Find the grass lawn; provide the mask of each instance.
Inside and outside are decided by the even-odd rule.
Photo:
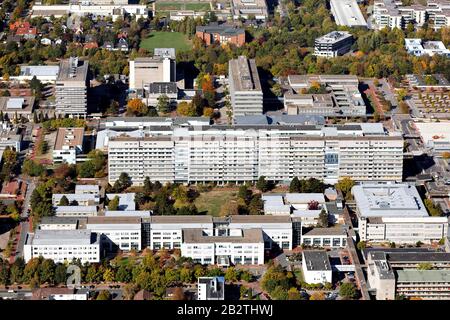
[[[148,38],[144,39],[140,44],[140,48],[145,49],[153,53],[154,48],[175,48],[177,52],[180,51],[184,51],[188,50],[192,48],[192,44],[190,40],[183,33],[175,32],[151,32]]]
[[[220,210],[221,208],[226,202],[237,199],[237,191],[210,191],[205,193],[201,193],[200,195],[194,202],[199,212],[203,212],[207,211],[209,215],[215,216],[219,216]]]
[[[178,10],[182,10],[182,9],[198,11],[205,11],[210,10],[210,6],[209,2],[197,3],[199,2],[186,2],[185,4],[185,8],[183,8],[183,2],[179,1],[181,2],[156,2],[156,12],[161,11]]]

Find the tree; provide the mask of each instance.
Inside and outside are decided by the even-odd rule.
[[[98,295],[96,299],[97,300],[111,300],[112,297],[110,292],[106,290],[102,290]]]
[[[121,192],[125,190],[131,186],[132,184],[131,178],[129,177],[128,173],[124,172],[122,172],[119,177],[120,178],[116,181],[115,186],[119,189],[115,191],[117,192]]]
[[[67,197],[64,195],[63,195],[60,200],[58,205],[61,206],[67,206],[69,205],[69,201]]]
[[[430,263],[419,263],[417,269],[420,270],[432,270],[433,268],[432,264]]]
[[[288,291],[288,300],[301,300],[301,296],[299,290],[297,288],[293,287],[291,287]]]
[[[353,299],[357,297],[357,290],[354,284],[350,282],[347,282],[340,285],[339,292],[340,296],[345,299]]]
[[[248,189],[249,188],[245,185],[241,185],[239,188],[238,194],[238,198],[242,199],[247,205],[251,199],[252,195],[252,191]]]
[[[152,182],[151,182],[149,177],[147,177],[149,176],[145,177],[144,182],[144,192],[147,196],[151,194],[153,189],[153,186]]]
[[[348,177],[344,177],[343,179],[339,180],[340,181],[336,184],[336,188],[340,190],[343,194],[345,198],[346,199],[350,199],[351,195],[351,190],[355,184],[355,183],[352,179]]]
[[[189,103],[184,101],[179,103],[176,110],[177,110],[177,114],[180,116],[188,116],[193,117],[198,116],[197,111],[195,107],[192,103]]]
[[[362,250],[366,248],[367,243],[365,241],[361,241],[357,243],[357,248],[358,250]]]
[[[136,98],[129,100],[127,104],[127,115],[131,115],[140,116],[147,114],[148,110],[148,108],[140,99]]]
[[[271,292],[270,296],[271,294],[272,299],[277,300],[287,300],[288,298],[288,293],[286,289],[281,286],[278,286]]]
[[[329,226],[328,213],[323,209],[322,209],[319,215],[319,224],[321,227],[326,228]]]
[[[248,211],[250,215],[260,215],[263,209],[263,202],[260,194],[254,194],[248,206]]]
[[[119,196],[115,196],[108,204],[108,210],[113,211],[114,211],[118,210],[119,206]]]
[[[239,214],[239,206],[237,202],[235,201],[229,201],[222,205],[220,212],[220,216],[237,215]]]
[[[450,152],[443,152],[442,154],[442,158],[446,160],[450,159]]]
[[[160,95],[157,100],[157,110],[161,113],[166,113],[170,112],[170,101],[168,96],[164,94],[162,95]]]
[[[95,169],[95,164],[91,161],[84,161],[79,167],[79,176],[82,178],[93,178],[95,175],[96,170]]]
[[[323,292],[313,292],[310,297],[309,300],[325,300],[325,296]]]
[[[289,192],[292,193],[300,192],[301,188],[300,180],[296,177],[294,177],[291,182],[289,188]]]
[[[256,188],[262,192],[265,192],[269,190],[269,183],[266,181],[265,176],[261,176],[258,180],[256,184]]]
[[[239,281],[238,280],[238,273],[234,267],[228,267],[225,273],[225,280],[231,282]]]
[[[172,299],[173,300],[183,301],[186,300],[186,296],[182,287],[176,287],[173,292]]]
[[[424,202],[425,206],[429,212],[431,216],[442,216],[443,213],[442,208],[438,205],[434,204],[434,202],[430,199],[425,199]]]

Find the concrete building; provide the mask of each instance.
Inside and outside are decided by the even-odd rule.
[[[46,259],[51,259],[56,263],[61,263],[70,262],[74,259],[79,259],[83,263],[87,262],[92,263],[96,263],[100,262],[100,242],[99,235],[88,230],[36,230],[35,234],[29,233],[26,238],[24,248],[24,260],[27,262],[32,259],[41,256]]]
[[[38,227],[41,230],[74,230],[78,229],[79,225],[79,222],[77,218],[69,217],[60,217],[48,216],[46,217],[42,217]]]
[[[427,148],[436,156],[441,156],[443,152],[450,152],[450,121],[441,120],[440,122],[415,122],[414,126],[418,131],[425,146]]]
[[[53,194],[52,197],[52,203],[54,207],[60,206],[59,205],[60,201],[63,196],[64,196],[68,199],[69,203],[73,203],[75,202],[77,206],[94,206],[99,204],[98,199],[100,199],[93,194]]]
[[[367,27],[367,23],[358,5],[356,0],[330,0],[330,4],[331,12],[337,25],[341,26],[356,27]]]
[[[57,115],[67,116],[66,115],[81,117],[85,117],[87,113],[87,98],[88,76],[88,61],[82,61],[72,56],[70,59],[61,61],[59,72],[56,80],[55,101],[56,106],[55,111]]]
[[[187,10],[173,10],[169,11],[169,19],[173,21],[182,21],[188,17],[193,19],[202,18],[205,16],[206,12],[201,11]]]
[[[410,243],[423,242],[438,241],[447,235],[448,229],[448,220],[444,217],[430,217],[415,187],[404,184],[368,184],[354,186],[352,191],[356,204],[356,213],[358,217],[358,231],[362,241]]]
[[[196,26],[196,36],[205,42],[208,46],[214,43],[225,44],[231,44],[235,45],[239,47],[246,43],[245,34],[245,29],[240,28],[224,24],[220,25],[211,24],[207,26]]]
[[[20,66],[20,72],[19,76],[11,76],[10,79],[15,80],[22,82],[31,81],[35,77],[43,83],[54,83],[58,77],[60,66]]]
[[[291,181],[295,176],[301,179],[314,177],[329,183],[336,183],[340,177],[348,176],[360,181],[401,181],[403,164],[403,140],[400,134],[384,132],[382,124],[370,124],[363,123],[332,126],[290,126],[286,125],[254,126],[201,126],[152,128],[138,137],[127,136],[125,131],[121,136],[111,137],[108,142],[108,163],[109,181],[112,185],[119,177],[122,172],[127,172],[135,185],[141,185],[147,176],[153,181],[168,182],[186,182],[193,183],[214,181],[218,183],[256,181],[261,175],[272,181]]]
[[[372,252],[368,254],[367,269],[367,275],[368,283],[370,287],[376,290],[376,300],[395,300],[395,275],[393,271],[389,265],[384,252]]]
[[[129,64],[130,74],[129,83],[130,89],[136,90],[137,89],[147,89],[151,83],[158,82],[176,82],[176,63],[174,55],[175,49],[167,49],[163,51],[156,49],[153,57],[141,57],[134,60],[130,60]]]
[[[100,241],[103,249],[110,252],[115,252],[119,250],[129,251],[133,249],[138,251],[142,250],[141,219],[138,217],[89,217],[86,224],[86,228],[100,235]]]
[[[450,50],[446,48],[442,41],[422,41],[422,39],[412,38],[405,38],[405,47],[408,53],[417,56],[427,55],[432,56],[436,54],[445,56],[450,57]]]
[[[46,288],[38,288],[33,290],[31,300],[67,300],[65,301],[71,300],[75,300],[86,301],[89,297],[89,292],[85,289],[65,288],[51,287]]]
[[[263,113],[263,94],[259,76],[254,58],[250,60],[243,56],[239,56],[238,58],[229,61],[229,90],[231,98],[231,103],[233,111],[233,117],[248,115],[259,115]]]
[[[329,58],[333,58],[344,54],[350,51],[351,47],[353,43],[353,36],[349,32],[343,31],[333,31],[325,35],[315,39],[314,55]]]
[[[347,244],[347,231],[341,225],[331,228],[314,228],[306,233],[302,234],[301,240],[301,244],[308,246],[318,247],[341,248],[345,248]]]
[[[184,257],[192,258],[194,262],[204,264],[216,264],[220,266],[240,265],[241,264],[260,265],[264,264],[264,244],[263,233],[261,229],[233,229],[229,235],[223,236],[209,235],[201,229],[183,229],[183,233],[181,247],[181,255]]]
[[[65,206],[59,206],[59,205],[55,207],[55,216],[58,217],[82,217],[97,216],[98,212],[98,209],[96,205],[87,205]]]
[[[123,211],[135,211],[136,209],[135,196],[137,195],[134,193],[121,193],[115,194],[109,193],[105,195],[109,202],[110,201],[117,197],[119,198],[119,203],[118,210]]]
[[[426,300],[450,300],[450,292],[449,288],[450,284],[450,270],[397,270],[396,273],[397,277],[396,282],[396,293],[409,298],[416,297]]]
[[[289,114],[318,115],[333,117],[346,117],[350,116],[363,117],[366,115],[366,106],[359,90],[359,81],[356,76],[346,75],[289,75],[288,80],[290,87],[290,91],[286,92],[284,98],[284,103],[285,111]],[[314,85],[319,85],[324,89],[324,93],[320,94],[308,94],[308,90]]]
[[[53,162],[58,163],[77,164],[77,156],[83,152],[84,128],[58,128],[54,146],[53,151]]]
[[[269,15],[266,0],[231,0],[231,9],[234,21],[241,18],[248,19],[253,16],[257,20],[267,20]]]
[[[78,184],[76,185],[75,186],[75,194],[93,194],[95,197],[97,202],[101,201],[100,200],[100,186],[98,185],[84,185]]]
[[[197,287],[197,300],[225,300],[225,281],[224,277],[199,277]]]
[[[321,283],[323,284],[328,283],[332,283],[332,270],[330,262],[326,251],[314,251],[304,250],[302,253],[302,266],[303,276],[306,283],[311,284],[316,284]]]
[[[31,96],[16,96],[14,97],[0,97],[0,111],[10,119],[22,118],[31,121],[33,120],[33,113],[35,102],[35,97]]]
[[[145,97],[144,102],[148,106],[152,106],[156,107],[161,96],[167,96],[170,105],[176,105],[178,97],[178,88],[176,82],[154,82],[149,84],[148,88],[145,92]]]

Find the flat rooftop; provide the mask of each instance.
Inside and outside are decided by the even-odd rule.
[[[444,121],[439,122],[426,123],[424,122],[415,122],[414,125],[417,128],[425,143],[431,142],[438,142],[442,143],[443,142],[450,143],[450,121]]]
[[[49,224],[53,225],[68,224],[78,224],[78,219],[74,217],[62,217],[50,216],[46,216],[41,218],[40,224]]]
[[[320,37],[316,39],[316,42],[325,43],[333,43],[352,37],[352,36],[349,32],[345,31],[333,31]]]
[[[326,251],[310,250],[307,250],[303,251],[303,258],[306,265],[308,271],[331,271],[331,265],[327,254]]]
[[[215,33],[219,34],[223,36],[234,36],[242,34],[245,34],[245,30],[243,28],[239,28],[235,26],[223,24],[221,25],[213,25],[201,26],[197,26],[196,29],[197,32],[210,33]]]
[[[446,252],[389,252],[385,254],[387,255],[387,259],[391,262],[395,262],[399,263],[400,262],[410,263],[433,262],[441,262],[450,263],[450,253]]]
[[[260,80],[257,69],[256,64],[254,59],[248,59],[244,56],[240,56],[236,59],[230,60],[229,62],[231,74],[229,76],[233,78],[233,82],[235,91],[261,91],[261,87]]]
[[[75,230],[38,230],[33,234],[28,234],[29,238],[27,238],[26,244],[37,245],[83,245],[83,244],[87,245],[95,243],[98,239],[97,234],[91,234],[90,230],[79,229]]]
[[[72,148],[83,145],[84,133],[84,128],[58,128],[54,148],[54,150],[72,149]]]
[[[138,217],[122,217],[124,216],[118,217],[114,217],[99,216],[95,217],[88,217],[87,220],[87,225],[98,224],[141,224],[141,219]]]
[[[349,26],[350,27],[360,26],[367,27],[367,23],[356,1],[357,0],[330,0],[330,5],[337,25]]]
[[[206,215],[198,215],[194,216],[152,216],[151,219],[151,223],[160,224],[180,224],[201,223],[211,223],[212,225],[213,221],[212,216]]]
[[[88,68],[88,61],[82,61],[77,58],[72,57],[72,58],[61,61],[60,65],[60,69],[58,74],[57,81],[80,81],[85,82],[87,78]]]
[[[31,113],[33,109],[35,102],[35,97],[31,96],[16,96],[14,97],[0,97],[0,110],[4,112],[8,112],[10,113],[14,112],[23,113],[23,112],[27,113]]]
[[[204,233],[202,229],[183,229],[183,243],[214,243],[219,242],[242,243],[264,243],[263,234],[261,229],[245,229],[240,231],[242,232],[241,236],[209,236]]]
[[[431,282],[436,283],[450,283],[450,270],[417,270],[410,269],[406,270],[396,270],[397,278],[397,283],[429,283]]]
[[[20,76],[25,76],[30,77],[37,76],[35,77],[46,76],[52,76],[56,77],[58,75],[60,66],[21,66],[20,69]]]
[[[302,235],[303,236],[346,236],[347,234],[346,230],[341,226],[336,226],[338,227],[326,228],[314,228],[311,230]]]
[[[411,186],[406,184],[364,184],[355,186],[352,189],[352,193],[354,197],[359,215],[362,217],[428,217],[428,213],[415,186]]]
[[[255,215],[232,215],[231,218],[231,223],[291,223],[291,218],[288,216],[277,216]]]

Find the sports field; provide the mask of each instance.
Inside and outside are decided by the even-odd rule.
[[[185,51],[191,49],[192,45],[191,41],[187,37],[185,34],[177,32],[151,32],[149,36],[145,39],[140,42],[140,47],[149,51],[153,52],[154,48],[175,48],[177,52],[181,51]]]

